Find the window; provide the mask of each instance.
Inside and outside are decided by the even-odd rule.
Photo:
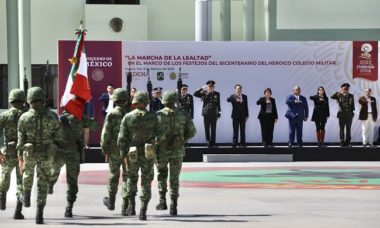
[[[140,0],[86,0],[86,4],[138,4],[136,5],[140,4]]]
[[[0,109],[7,109],[8,107],[8,71],[7,73],[8,68],[7,64],[0,64]]]
[[[44,91],[45,94],[47,94],[46,100],[46,104],[47,104],[49,108],[57,108],[57,76],[57,72],[58,68],[56,64],[48,64],[50,65],[42,64],[35,64],[33,65],[32,66],[32,83],[29,82],[29,89],[31,86],[37,86],[41,87]],[[47,68],[48,65],[48,70]]]

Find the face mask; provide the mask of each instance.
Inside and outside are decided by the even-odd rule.
[[[12,106],[17,109],[23,109],[24,107],[24,102],[20,101],[16,101],[10,104],[12,105]]]
[[[31,104],[31,108],[37,112],[37,113],[41,113],[44,112],[45,108],[43,102],[41,101],[35,101],[37,102],[32,102]]]

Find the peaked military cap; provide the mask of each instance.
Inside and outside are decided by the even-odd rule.
[[[153,89],[153,91],[158,92],[162,92],[162,87],[157,87]]]
[[[211,80],[210,80],[205,83],[208,85],[215,85],[215,81]]]
[[[350,86],[350,84],[348,83],[343,83],[341,86],[341,87],[345,87],[349,88]]]
[[[187,90],[188,86],[187,84],[182,84],[182,87],[180,88],[186,88]]]

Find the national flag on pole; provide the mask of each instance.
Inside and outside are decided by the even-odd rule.
[[[82,120],[83,110],[84,104],[90,100],[91,96],[91,92],[88,80],[87,69],[87,60],[84,45],[84,40],[86,33],[82,28],[77,32],[78,36],[74,52],[74,57],[69,60],[72,65],[71,69],[70,74],[68,78],[64,93],[61,100],[61,107],[64,107],[68,112],[72,114],[78,119]]]

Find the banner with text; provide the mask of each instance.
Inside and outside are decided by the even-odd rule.
[[[274,142],[288,142],[288,120],[284,117],[287,107],[285,100],[288,94],[292,94],[292,88],[298,84],[301,88],[301,94],[308,98],[310,112],[308,121],[304,123],[304,142],[315,142],[315,124],[311,120],[313,109],[313,103],[309,100],[309,96],[316,94],[318,86],[324,86],[328,96],[339,90],[341,84],[346,82],[351,84],[350,92],[354,94],[356,102],[366,87],[371,87],[374,95],[378,98],[380,91],[377,85],[378,64],[377,51],[378,42],[365,42],[372,46],[371,51],[360,47],[359,55],[366,53],[372,55],[366,61],[357,63],[366,67],[360,69],[370,69],[371,76],[366,75],[366,79],[358,78],[352,74],[353,64],[357,55],[353,55],[353,42],[349,41],[334,42],[122,42],[122,57],[123,87],[125,87],[125,75],[130,69],[133,76],[132,86],[140,90],[146,90],[146,84],[149,76],[154,87],[161,87],[165,90],[175,90],[178,77],[180,73],[184,83],[189,84],[189,92],[192,93],[210,80],[216,81],[215,89],[221,93],[222,116],[217,123],[217,143],[232,143],[232,135],[231,104],[226,101],[227,97],[234,93],[234,85],[238,83],[243,85],[243,91],[248,97],[250,116],[247,123],[246,132],[247,142],[261,142],[260,124],[257,118],[259,107],[256,103],[257,99],[262,96],[265,88],[271,88],[277,105],[279,119],[275,126],[274,135]],[[331,116],[326,124],[326,142],[339,142],[339,125],[336,116],[338,107],[335,101],[330,99]],[[190,141],[197,143],[205,142],[203,120],[201,113],[202,102],[194,97],[195,105],[194,119],[197,129],[197,135]],[[358,115],[361,106],[357,103],[357,108],[352,127],[353,141],[361,142],[361,130]],[[361,78],[365,71],[361,71]]]
[[[102,126],[104,118],[101,113],[103,103],[99,102],[98,100],[102,93],[106,93],[107,84],[113,84],[116,88],[122,86],[121,78],[121,41],[85,41],[85,45],[87,57],[88,69],[88,78],[90,85],[92,96],[93,98],[94,116],[100,123]],[[71,65],[68,59],[73,57],[73,53],[75,45],[75,41],[58,41],[58,61],[59,65],[58,70],[58,104],[60,104],[60,100],[64,91],[68,75],[70,74]],[[90,134],[90,144],[98,144],[100,140],[101,127],[95,132]],[[62,110],[59,109],[60,114]]]

